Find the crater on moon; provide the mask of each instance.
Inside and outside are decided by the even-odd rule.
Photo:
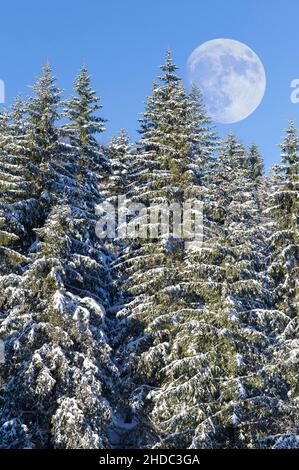
[[[232,123],[237,122],[246,118],[258,107],[264,96],[266,85],[266,77],[263,65],[257,54],[246,45],[238,41],[229,39],[216,39],[204,43],[195,49],[191,54],[188,60],[188,69],[190,80],[198,86],[203,94],[205,103],[208,113],[213,120],[223,123]]]

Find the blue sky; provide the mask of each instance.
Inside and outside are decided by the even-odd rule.
[[[290,102],[291,81],[299,77],[299,30],[298,26],[299,10],[299,0],[159,0],[42,0],[27,0],[23,2],[11,0],[1,3],[0,55],[0,78],[6,82],[6,101],[9,105],[16,93],[29,94],[27,86],[33,82],[43,63],[50,61],[59,80],[59,85],[70,94],[73,78],[82,64],[86,62],[93,77],[93,83],[104,104],[103,116],[109,120],[103,141],[107,141],[111,135],[124,126],[135,139],[138,115],[143,111],[145,98],[150,93],[152,81],[159,73],[158,66],[163,62],[166,49],[171,49],[176,63],[180,68],[180,73],[188,86],[187,59],[194,48],[206,41],[217,38],[231,38],[245,43],[257,53],[264,65],[267,77],[267,87],[265,96],[260,106],[250,117],[236,124],[216,125],[221,136],[230,131],[234,131],[248,144],[254,141],[260,146],[268,167],[279,159],[279,151],[277,147],[289,117],[298,118],[299,106]]]

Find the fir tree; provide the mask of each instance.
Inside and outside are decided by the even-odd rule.
[[[175,327],[172,332],[172,346],[163,371],[164,376],[161,389],[151,394],[155,403],[152,416],[162,440],[158,446],[165,447],[222,448],[263,447],[273,422],[273,414],[277,416],[284,401],[284,393],[279,394],[276,382],[280,379],[270,373],[269,351],[275,341],[275,329],[284,319],[273,310],[273,299],[269,293],[271,285],[265,272],[267,259],[267,247],[263,232],[260,228],[263,223],[255,191],[259,181],[253,178],[245,148],[231,135],[223,144],[219,157],[217,178],[214,189],[214,199],[219,206],[215,216],[215,232],[208,231],[201,252],[188,255],[189,266],[184,275],[188,291],[188,300],[197,299],[197,307],[186,309],[177,314]]]
[[[110,418],[109,404],[105,398],[114,369],[109,356],[110,350],[106,339],[105,308],[107,304],[102,254],[92,246],[88,239],[82,240],[82,235],[86,230],[85,221],[69,207],[64,205],[53,208],[43,228],[38,230],[41,239],[37,258],[25,275],[14,279],[7,285],[7,279],[2,279],[3,294],[1,298],[1,309],[5,309],[7,313],[1,327],[1,337],[5,339],[6,349],[6,365],[4,373],[3,404],[0,433],[2,446],[19,448],[23,445],[25,429],[27,445],[31,447],[78,448],[101,448],[109,446],[105,429]]]
[[[0,338],[5,344],[5,362],[0,369],[0,448],[90,448],[131,447],[184,448],[295,448],[299,446],[298,345],[298,170],[299,138],[292,120],[281,145],[281,165],[275,165],[272,178],[264,177],[262,159],[256,144],[247,149],[232,133],[219,145],[199,91],[195,86],[188,95],[177,73],[169,51],[140,121],[140,138],[133,148],[124,129],[104,148],[99,141],[106,121],[97,113],[101,108],[86,67],[82,68],[75,82],[74,96],[62,103],[50,66],[46,66],[33,87],[34,94],[27,102],[17,99],[11,109],[0,112]],[[116,203],[117,196],[125,196],[129,210],[125,222],[118,219],[117,234],[112,240],[102,240],[97,229],[97,204]],[[184,220],[183,210],[185,201],[201,202],[203,210],[203,239],[195,242],[176,222]]]
[[[68,118],[69,123],[63,126],[63,133],[70,142],[74,149],[77,153],[76,158],[82,172],[88,173],[89,169],[95,170],[99,172],[108,165],[102,150],[95,137],[105,130],[104,124],[105,120],[96,113],[103,107],[99,104],[100,98],[96,96],[96,92],[90,87],[91,79],[85,66],[83,66],[75,82],[75,91],[76,95],[66,102],[66,106],[63,114]]]
[[[194,309],[199,299],[195,296],[188,297],[189,285],[181,285],[184,266],[184,240],[170,232],[169,236],[156,235],[137,240],[122,254],[116,263],[123,286],[122,293],[125,306],[118,314],[120,321],[118,342],[122,344],[118,349],[121,377],[126,385],[120,408],[126,414],[120,417],[134,425],[127,442],[139,445],[147,445],[159,438],[160,429],[148,420],[150,407],[149,391],[160,384],[176,333],[176,325],[181,315]],[[194,162],[198,156],[194,154],[195,143],[199,140],[199,117],[196,113],[194,101],[186,93],[180,80],[175,74],[176,68],[172,61],[170,53],[167,53],[165,65],[161,67],[163,74],[160,78],[160,84],[154,83],[153,95],[148,99],[140,130],[141,138],[137,143],[136,155],[133,161],[131,176],[132,181],[127,194],[131,201],[141,202],[158,210],[161,205],[175,202],[181,205],[185,199],[201,194]],[[139,214],[132,223],[141,224],[145,222],[144,216]],[[202,153],[210,153],[206,148]]]
[[[192,108],[191,113],[192,119],[195,119],[195,130],[193,151],[192,151],[194,162],[194,171],[198,172],[199,181],[202,186],[207,186],[207,181],[205,181],[211,173],[211,169],[215,163],[215,150],[217,146],[217,138],[208,116],[207,111],[204,105],[202,94],[197,86],[193,84],[190,94],[190,99]]]
[[[290,122],[290,126],[287,130],[286,137],[281,145],[282,153],[282,160],[281,165],[274,166],[274,178],[273,191],[270,197],[270,201],[274,201],[271,209],[276,221],[276,230],[272,237],[273,239],[273,247],[275,260],[272,266],[272,271],[278,287],[277,291],[280,298],[281,306],[291,318],[296,316],[298,309],[298,286],[296,282],[298,279],[298,177],[299,167],[298,159],[299,149],[299,139],[293,122]]]
[[[130,172],[134,157],[131,143],[126,130],[122,129],[119,134],[111,138],[106,151],[108,159],[109,159],[110,171],[109,179],[107,181],[106,174],[101,185],[102,194],[111,202],[116,202],[115,199],[119,196],[126,195],[130,181]]]
[[[37,224],[40,217],[40,211],[38,201],[32,198],[31,192],[32,186],[32,177],[29,168],[28,145],[26,134],[26,124],[25,120],[26,110],[26,105],[19,97],[13,105],[11,112],[5,112],[0,115],[2,125],[0,141],[1,154],[0,159],[0,186],[1,190],[0,203],[0,222],[1,238],[0,249],[3,256],[1,258],[1,272],[3,273],[20,269],[29,261],[27,252],[33,241],[33,235],[32,228]]]
[[[32,167],[38,176],[42,174],[43,178],[38,180],[38,190],[43,211],[43,219],[35,229],[36,240],[31,263],[22,276],[3,276],[0,281],[3,288],[0,301],[0,308],[2,319],[1,338],[5,339],[6,353],[6,368],[1,377],[3,403],[0,433],[2,447],[9,447],[100,448],[109,447],[107,427],[111,419],[109,403],[105,397],[112,394],[112,380],[116,371],[111,359],[107,336],[106,309],[109,305],[108,285],[109,281],[109,254],[95,234],[95,204],[101,200],[93,168],[94,160],[86,160],[82,170],[74,160],[77,155],[84,155],[89,145],[86,139],[71,140],[77,136],[75,125],[69,141],[64,140],[67,128],[61,130],[57,126],[59,94],[47,67],[43,78],[39,79],[35,88],[37,94],[29,104],[29,130]],[[96,156],[96,143],[90,123],[88,137]],[[87,104],[85,119],[91,119]],[[84,178],[77,178],[81,170]],[[42,123],[35,119],[38,113]]]
[[[28,169],[28,155],[26,145],[25,127],[24,116],[26,111],[24,102],[19,97],[13,105],[10,114],[8,111],[1,113],[0,118],[1,133],[0,142],[1,155],[0,166],[0,180],[1,200],[8,203],[15,202],[28,198],[30,194],[30,175]]]
[[[43,66],[43,74],[37,78],[35,83],[32,87],[34,94],[30,99],[28,105],[28,122],[27,137],[29,144],[30,170],[34,176],[34,193],[38,196],[43,195],[45,204],[48,201],[51,194],[55,170],[52,164],[58,163],[61,157],[60,152],[61,148],[59,138],[59,131],[56,124],[60,117],[59,111],[61,90],[55,86],[56,79],[52,75],[52,71],[50,65]]]

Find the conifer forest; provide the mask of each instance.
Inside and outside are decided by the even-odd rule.
[[[169,51],[141,112],[137,142],[123,129],[106,144],[102,144],[101,134],[109,124],[86,67],[82,67],[69,94],[62,93],[48,64],[34,83],[29,99],[17,98],[11,107],[0,109],[0,336],[3,355],[0,366],[0,448],[5,449],[286,449],[299,448],[299,333],[298,329],[299,273],[299,138],[294,121],[287,122],[280,136],[281,161],[269,171],[264,170],[263,158],[256,143],[247,148],[232,132],[220,140],[206,111],[200,88],[186,89]],[[101,216],[95,207],[111,207],[120,197],[148,208],[169,202],[181,205],[190,197],[201,202],[203,234],[200,249],[192,249],[192,244],[172,233],[163,237],[158,229],[152,237],[123,237],[117,229],[115,237],[99,237],[96,228]],[[131,224],[142,225],[142,215],[130,213]]]

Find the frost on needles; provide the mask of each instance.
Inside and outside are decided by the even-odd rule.
[[[100,101],[92,87],[87,69],[83,66],[75,81],[73,97],[64,99],[48,64],[34,83],[32,96],[28,100],[17,99],[11,108],[0,112],[0,339],[5,343],[5,362],[0,365],[0,448],[299,448],[298,342],[298,201],[299,139],[294,123],[290,122],[281,146],[281,163],[273,168],[271,176],[264,176],[262,158],[255,144],[248,149],[231,133],[220,143],[207,115],[200,91],[195,87],[187,93],[168,52],[139,123],[140,138],[134,144],[124,129],[105,146],[98,144],[105,127]],[[170,200],[179,204],[191,197],[203,203],[204,240],[200,250],[195,250],[178,237],[167,237],[102,240],[96,236],[96,205],[106,202],[115,203],[118,196],[156,208]],[[138,226],[140,215],[131,215]]]

